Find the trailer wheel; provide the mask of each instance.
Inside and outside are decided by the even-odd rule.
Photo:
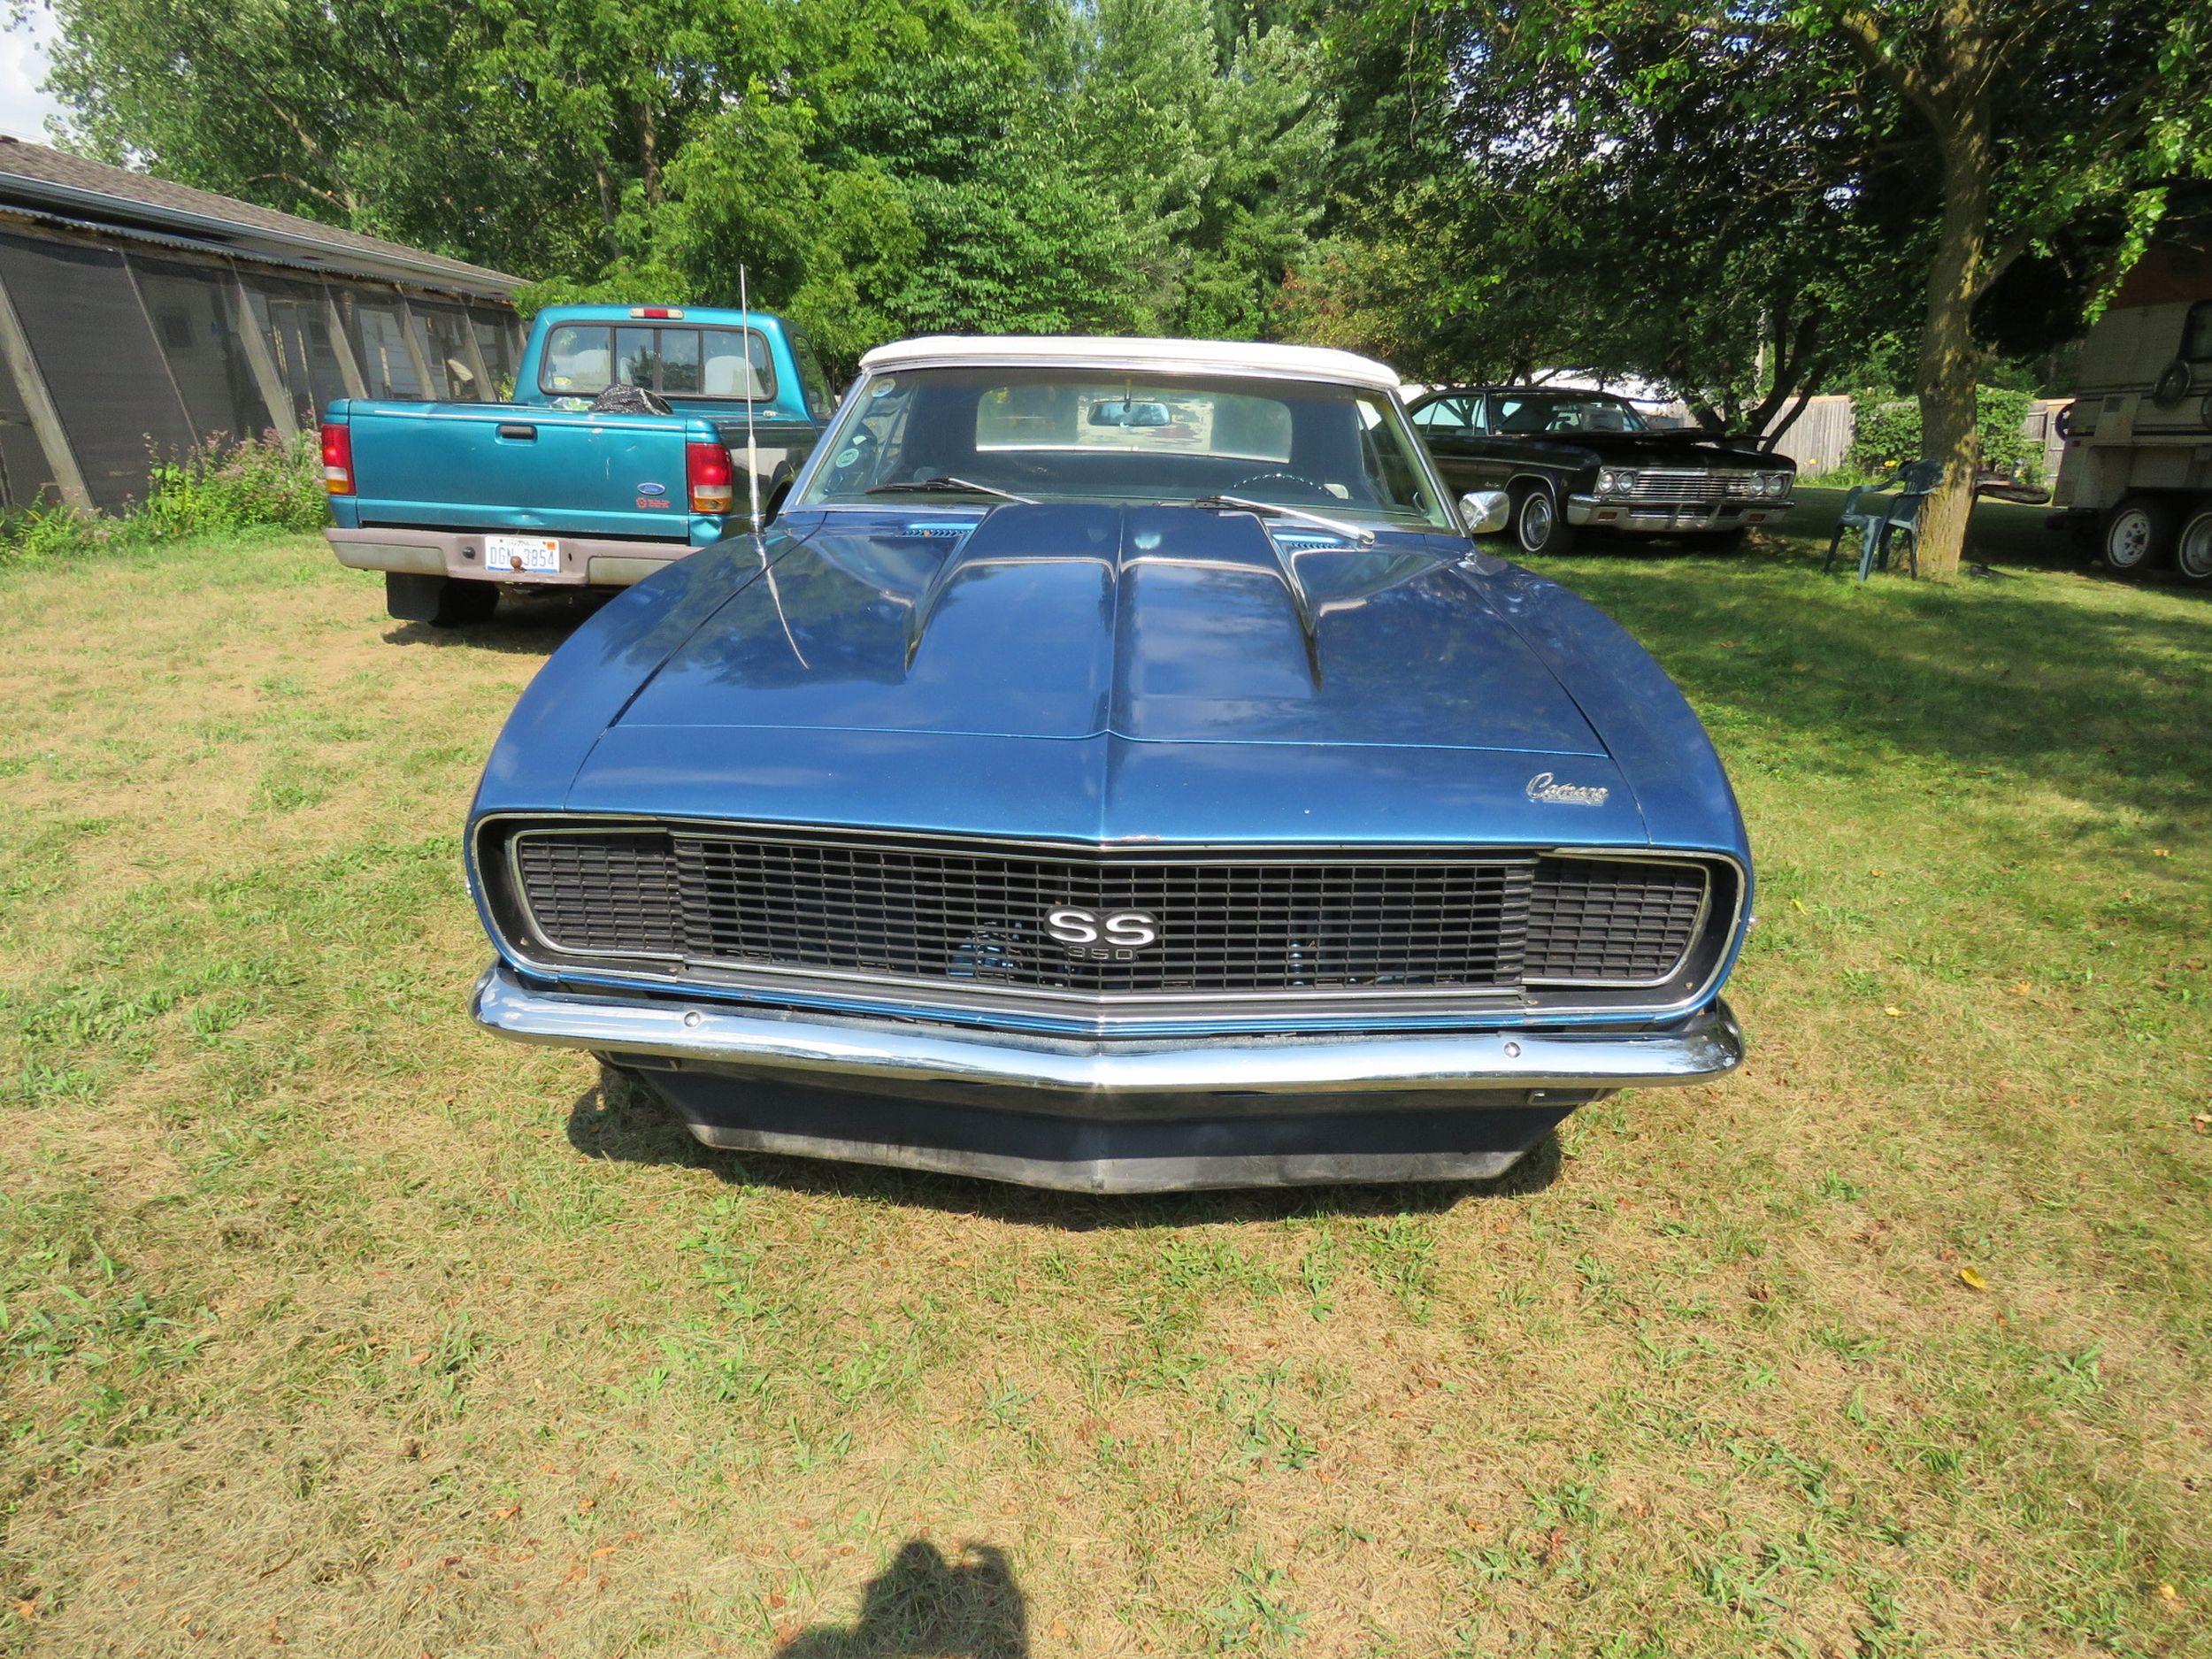
[[[2151,496],[2134,496],[2123,500],[2107,517],[2101,539],[2101,553],[2106,565],[2116,573],[2137,575],[2163,555],[2172,542],[2175,514],[2170,504]]]
[[[2175,565],[2179,575],[2188,582],[2198,584],[2212,583],[2212,503],[2201,503],[2183,526],[2175,545]]]

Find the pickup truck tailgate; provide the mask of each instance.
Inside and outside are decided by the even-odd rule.
[[[413,526],[687,541],[693,529],[686,484],[686,442],[717,440],[713,423],[678,415],[607,415],[529,406],[466,403],[352,403],[349,426],[359,522],[365,526]]]

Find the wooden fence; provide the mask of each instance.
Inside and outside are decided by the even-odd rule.
[[[1848,395],[1816,395],[1776,444],[1776,451],[1795,461],[1801,473],[1809,478],[1834,471],[1845,464],[1855,434],[1855,423]],[[2047,480],[2055,477],[2064,444],[2055,429],[2056,414],[2070,399],[2040,399],[2032,405],[2023,422],[2024,431],[2035,441],[2041,453],[2043,476]]]

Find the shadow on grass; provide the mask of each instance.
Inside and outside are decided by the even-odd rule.
[[[2180,833],[2202,825],[2212,808],[2212,777],[2200,733],[2212,676],[2212,614],[2175,606],[2167,594],[2068,599],[2076,573],[1940,587],[1882,575],[1863,588],[1843,572],[1823,577],[1800,532],[1730,560],[1698,559],[1694,569],[1649,569],[1652,559],[1569,556],[1540,561],[1540,569],[1607,610],[1651,650],[1705,718],[1781,740],[1791,766],[1849,778],[1913,767],[1938,791],[1967,792],[1977,774],[1996,774],[2024,788],[2060,791],[2097,809],[2134,808],[2149,833]],[[2054,549],[2051,565],[2071,564]]]
[[[503,594],[493,617],[485,622],[455,627],[436,627],[425,623],[394,621],[382,636],[394,645],[460,648],[505,654],[546,657],[567,639],[573,631],[614,595],[615,590],[575,588],[526,591],[511,589]]]
[[[780,1643],[773,1659],[1026,1659],[1029,1649],[1026,1601],[1001,1550],[987,1544],[964,1546],[956,1561],[949,1561],[926,1539],[915,1539],[903,1545],[891,1563],[865,1586],[857,1618],[850,1626],[812,1626]]]
[[[1560,1172],[1561,1152],[1556,1135],[1547,1135],[1504,1176],[1487,1181],[1240,1188],[1135,1195],[1090,1194],[1039,1189],[972,1178],[849,1163],[708,1148],[643,1085],[603,1066],[600,1084],[578,1096],[565,1127],[571,1145],[588,1158],[706,1169],[733,1185],[772,1187],[796,1194],[841,1195],[1072,1232],[1176,1228],[1223,1222],[1267,1222],[1319,1216],[1379,1217],[1448,1211],[1464,1200],[1514,1198],[1549,1187]]]

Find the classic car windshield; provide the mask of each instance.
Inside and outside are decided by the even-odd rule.
[[[1598,433],[1643,433],[1649,429],[1642,416],[1628,403],[1615,397],[1550,394],[1526,395],[1509,392],[1492,395],[1494,429],[1502,434],[1522,434]]]
[[[871,377],[823,442],[820,462],[796,505],[854,504],[879,500],[886,488],[946,480],[945,498],[960,499],[964,485],[1036,500],[1172,501],[1225,495],[1348,518],[1380,518],[1448,530],[1455,523],[1430,479],[1402,417],[1386,395],[1340,383],[1207,374],[1165,376],[1078,367],[948,367],[909,370]]]

